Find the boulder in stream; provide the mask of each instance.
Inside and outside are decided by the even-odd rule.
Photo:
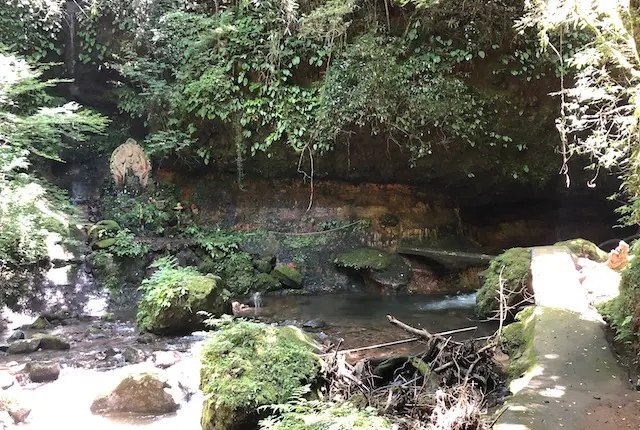
[[[31,338],[33,339],[19,340],[15,341],[10,344],[7,350],[7,354],[25,354],[32,353],[36,351],[40,348],[41,339],[35,338]]]
[[[132,413],[144,415],[155,415],[171,413],[176,411],[179,407],[173,397],[166,389],[171,387],[166,382],[160,379],[157,374],[149,373],[142,373],[126,376],[111,393],[97,397],[93,402],[90,408],[93,413],[101,415],[108,415],[116,413]]]
[[[219,316],[225,313],[230,313],[229,293],[223,288],[221,279],[214,275],[203,275],[193,268],[189,267],[175,267],[171,266],[162,268],[156,272],[142,283],[143,295],[138,305],[137,322],[140,332],[148,332],[160,335],[175,335],[188,334],[202,327],[204,318],[199,312],[205,311],[215,316]]]
[[[30,380],[35,383],[47,382],[51,382],[57,380],[61,371],[59,363],[55,362],[30,362],[25,365],[24,371],[28,375]]]
[[[68,342],[57,336],[46,334],[34,334],[31,339],[37,339],[41,341],[39,347],[44,350],[66,350],[70,349],[70,345]]]
[[[278,280],[285,286],[291,288],[302,288],[303,284],[303,278],[299,271],[292,267],[283,265],[279,265],[274,268],[271,274],[271,276]]]
[[[178,351],[155,351],[152,355],[151,359],[155,367],[162,369],[166,369],[174,365],[183,359],[181,355]]]
[[[256,428],[261,415],[259,410],[260,406],[283,403],[288,401],[298,388],[313,383],[319,378],[320,362],[315,352],[319,347],[311,338],[299,329],[294,327],[277,327],[245,321],[224,323],[218,331],[212,333],[202,346],[202,365],[200,373],[200,387],[207,398],[204,404],[201,422],[203,430],[219,430],[249,428]]]
[[[368,284],[371,284],[386,290],[395,291],[408,285],[412,278],[413,272],[411,267],[401,256],[376,249],[370,248],[357,248],[337,254],[334,259],[334,264],[340,268],[354,271],[360,274]]]

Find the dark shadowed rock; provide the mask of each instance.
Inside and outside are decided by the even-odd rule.
[[[169,387],[165,381],[160,380],[157,375],[149,373],[142,373],[129,376],[122,380],[118,386],[109,394],[100,396],[95,399],[90,408],[93,413],[103,415],[126,412],[126,413],[147,414],[163,414],[175,412],[179,407],[170,393],[164,389]]]
[[[58,379],[60,372],[60,367],[59,363],[55,362],[32,362],[25,365],[25,371],[27,375],[28,375],[32,382],[38,383],[43,382],[50,382]]]
[[[8,342],[13,342],[13,341],[25,339],[25,337],[26,337],[24,332],[20,330],[17,330],[13,332],[7,339]]]
[[[144,333],[139,335],[136,339],[138,343],[143,344],[149,344],[153,343],[158,340],[158,336],[152,333]]]
[[[312,329],[319,329],[323,328],[327,325],[326,324],[323,320],[319,319],[314,319],[306,321],[303,325],[303,328]]]
[[[131,347],[126,347],[122,353],[122,354],[126,363],[136,364],[145,361],[146,357],[145,353],[138,349]]]
[[[41,339],[35,338],[24,340],[19,340],[15,341],[9,345],[7,352],[9,354],[24,354],[31,353],[37,351],[40,347]]]

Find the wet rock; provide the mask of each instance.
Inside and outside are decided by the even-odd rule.
[[[161,369],[166,369],[174,365],[183,359],[180,353],[176,351],[155,351],[152,355],[152,361],[155,366]]]
[[[327,325],[326,324],[323,320],[319,319],[314,319],[306,321],[303,325],[303,328],[312,329],[319,329],[323,328]]]
[[[25,371],[31,381],[35,383],[48,382],[54,381],[58,379],[61,369],[59,363],[55,362],[30,362],[25,365]]]
[[[25,354],[32,353],[36,351],[40,348],[41,339],[35,338],[24,340],[17,340],[10,344],[7,350],[7,354]]]
[[[303,284],[303,277],[295,268],[287,266],[281,265],[275,267],[271,274],[275,278],[281,282],[284,285],[290,288],[302,288]]]
[[[141,414],[163,414],[175,412],[179,407],[170,393],[168,393],[164,388],[170,388],[166,382],[159,379],[157,375],[149,373],[142,373],[129,376],[122,380],[119,384],[110,394],[97,397],[92,404],[90,409],[94,414],[106,415],[123,412]]]
[[[260,273],[255,276],[253,284],[253,288],[257,291],[273,291],[278,290],[282,288],[282,283],[277,279],[273,276],[267,273]]]
[[[0,352],[4,353],[8,353],[7,352],[9,348],[9,345],[5,344],[1,345],[0,346]]]
[[[41,341],[39,347],[44,350],[66,350],[70,349],[70,345],[68,342],[57,336],[46,334],[34,334],[31,339],[37,339]]]
[[[155,342],[158,340],[158,336],[152,333],[144,333],[139,335],[136,339],[138,343],[143,344],[150,344]]]
[[[124,359],[126,363],[136,364],[145,361],[146,357],[144,352],[138,349],[131,347],[126,347],[122,353]]]
[[[120,353],[120,350],[110,347],[96,353],[96,357],[100,360],[106,360],[112,358],[116,356]]]
[[[26,338],[24,337],[26,337],[24,332],[20,330],[17,330],[13,332],[7,339],[8,342],[12,342],[16,340],[21,340]]]

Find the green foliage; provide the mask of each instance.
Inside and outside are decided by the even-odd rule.
[[[622,272],[620,286],[620,292],[618,296],[608,302],[601,304],[598,309],[605,319],[616,332],[616,340],[633,345],[637,354],[640,350],[640,346],[638,342],[640,338],[640,263],[637,256],[640,255],[640,244],[637,240],[631,247],[631,254],[634,258],[631,259],[626,269]]]
[[[137,320],[138,328],[142,331],[147,331],[159,334],[181,334],[196,327],[201,322],[197,312],[206,311],[219,316],[228,309],[228,294],[219,284],[221,279],[211,275],[203,275],[195,269],[190,267],[178,267],[174,257],[164,257],[155,261],[151,267],[157,269],[151,276],[143,281],[140,288],[143,294],[138,306]]]
[[[234,418],[255,415],[259,406],[285,403],[303,386],[313,383],[317,380],[320,368],[320,361],[314,352],[315,344],[300,329],[293,327],[276,327],[245,321],[234,322],[218,321],[219,330],[211,334],[202,347],[201,388],[207,398],[203,412],[203,428],[228,428]]]
[[[479,316],[486,317],[492,316],[499,308],[500,290],[502,289],[507,306],[512,307],[521,305],[529,290],[531,279],[531,250],[527,248],[512,248],[492,259],[489,268],[482,275],[484,279],[483,286],[478,292],[476,298],[476,312]]]
[[[344,430],[357,429],[361,430],[370,429],[392,429],[396,428],[386,418],[378,415],[374,408],[359,409],[350,403],[335,404],[301,399],[295,399],[286,404],[272,408],[278,415],[261,421],[260,426],[262,430]]]
[[[115,241],[113,245],[109,247],[109,250],[118,257],[139,258],[149,253],[150,249],[148,245],[136,240],[135,236],[127,228],[119,231],[114,237]]]
[[[96,277],[100,284],[104,288],[113,296],[118,296],[120,293],[125,283],[124,268],[121,266],[120,261],[115,258],[113,254],[106,250],[97,250],[88,255],[88,261],[92,267],[97,276]]]
[[[14,281],[16,286],[22,285],[22,289],[29,284],[28,272],[35,268],[36,264],[49,258],[49,248],[59,243],[63,245],[71,243],[76,212],[72,208],[65,193],[37,177],[31,170],[32,162],[41,157],[57,160],[63,147],[63,139],[86,140],[87,133],[100,132],[106,125],[106,119],[88,111],[82,111],[76,103],[55,107],[46,90],[55,85],[56,81],[40,81],[42,70],[33,70],[24,59],[5,53],[0,46],[0,270],[9,290]]]
[[[0,6],[0,27],[2,31],[0,35],[0,46],[5,46],[10,52],[17,52],[25,56],[33,63],[61,57],[62,51],[59,45],[62,27],[63,1],[59,0],[4,0]]]
[[[584,239],[579,238],[556,243],[554,246],[563,246],[568,248],[574,256],[587,258],[597,262],[605,262],[608,258],[608,254],[593,243]]]

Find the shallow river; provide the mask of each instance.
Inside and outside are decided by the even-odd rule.
[[[28,384],[23,387],[13,387],[8,391],[25,402],[32,410],[27,423],[20,426],[27,429],[126,429],[143,427],[155,430],[168,429],[198,430],[202,397],[197,390],[199,374],[198,355],[201,337],[162,339],[147,345],[139,345],[133,323],[128,321],[108,322],[93,319],[53,329],[48,332],[64,337],[72,343],[71,350],[62,352],[44,351],[22,356],[8,356],[0,358],[0,365],[6,365],[13,360],[21,364],[31,360],[59,360],[63,366],[59,380],[45,384]],[[327,334],[332,342],[342,338],[341,350],[405,339],[412,336],[387,322],[386,314],[390,314],[410,325],[437,332],[473,326],[479,326],[474,330],[455,336],[460,339],[490,335],[495,329],[495,325],[474,321],[472,312],[475,299],[473,295],[451,296],[382,296],[345,294],[341,295],[283,297],[263,297],[260,311],[261,319],[274,322],[286,321],[304,323],[310,320],[322,320],[324,325],[312,331]],[[184,400],[177,414],[161,417],[135,417],[105,418],[92,415],[88,408],[95,397],[113,387],[130,372],[156,370],[150,362],[109,369],[95,369],[94,364],[100,364],[98,357],[110,348],[120,351],[128,347],[144,349],[149,353],[155,350],[180,350],[184,359],[169,369],[159,372],[170,381],[178,381],[196,392],[188,401]],[[386,355],[410,352],[420,348],[420,344],[415,342],[390,348],[367,351],[367,355]]]

